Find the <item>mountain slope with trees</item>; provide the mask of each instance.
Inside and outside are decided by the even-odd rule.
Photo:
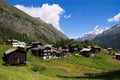
[[[52,43],[57,41],[58,40],[63,39],[67,39],[68,37],[61,32],[59,31],[50,24],[48,24],[40,20],[37,20],[37,19],[30,16],[21,11],[14,7],[10,5],[5,2],[3,1],[5,0],[0,0],[0,25],[1,31],[0,29],[1,36],[0,41],[2,42],[9,38],[13,38],[18,39],[24,41],[40,41],[44,43]]]

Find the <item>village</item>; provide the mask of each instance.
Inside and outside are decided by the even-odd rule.
[[[79,45],[75,44],[71,44],[62,46],[58,48],[53,47],[53,45],[47,44],[45,45],[39,42],[30,42],[30,44],[28,45],[24,42],[20,42],[19,40],[11,39],[8,40],[4,43],[7,45],[13,46],[11,47],[14,47],[10,49],[6,51],[5,51],[2,59],[6,64],[7,65],[26,65],[27,58],[25,57],[27,57],[27,53],[31,53],[34,57],[35,56],[39,57],[44,60],[48,60],[54,58],[64,58],[68,57],[72,54],[73,55],[81,55],[85,57],[93,57],[101,51],[102,47],[98,46],[86,46],[83,48],[79,47]],[[106,54],[109,54],[115,56],[115,58],[119,60],[120,58],[120,53],[116,53],[112,48],[107,48],[107,50]]]
[[[120,43],[119,45],[120,39],[120,0],[0,0],[0,80],[120,80]]]

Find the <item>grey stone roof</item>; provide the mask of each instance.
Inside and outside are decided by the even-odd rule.
[[[11,49],[10,49],[6,51],[5,52],[6,55],[17,50],[19,48],[13,48]]]
[[[5,55],[9,54],[17,50],[20,50],[25,52],[25,51],[19,48],[12,48],[4,52]]]

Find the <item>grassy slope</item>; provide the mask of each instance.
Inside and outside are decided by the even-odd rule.
[[[98,75],[100,72],[101,71],[94,70],[80,66],[68,63],[66,60],[67,59],[59,58],[61,59],[44,60],[41,59],[37,57],[33,56],[30,54],[28,54],[27,57],[27,65],[25,66],[7,66],[3,65],[3,61],[0,59],[0,80],[62,80],[60,79],[65,80],[71,79],[70,80],[76,79],[78,80],[84,79],[82,80],[87,79],[93,79],[91,80],[96,79],[94,80],[98,79],[107,79],[105,80],[109,79],[109,76],[105,77],[104,76],[100,75],[98,77],[97,73]],[[82,57],[80,58],[79,58],[79,62],[81,59],[83,63],[84,62],[84,65],[89,66],[88,62],[92,64],[95,62],[92,63],[93,58],[88,59],[89,61],[83,57]],[[118,66],[120,66],[119,62],[115,61],[115,63],[114,60],[111,62],[108,61],[111,65],[115,65],[110,69],[111,71],[113,67],[113,69],[114,70],[120,69]],[[1,59],[3,55],[3,53],[4,51],[10,48],[10,46],[0,46],[0,57]],[[78,57],[74,56],[69,57],[72,59],[75,58],[74,60],[77,60],[78,62],[78,58]],[[95,77],[93,76],[87,76],[89,75],[87,74],[92,75],[96,74],[97,75]],[[111,56],[106,56],[110,59],[111,59]],[[94,65],[92,66],[96,68],[96,65]],[[101,53],[100,57],[102,55]],[[114,68],[115,67],[116,67],[118,68]],[[85,61],[83,61],[84,59]],[[112,74],[114,74],[113,72]],[[120,75],[119,73],[118,75]],[[102,78],[100,77],[102,76]],[[120,79],[119,77],[116,78],[119,78]],[[96,77],[97,76],[97,79]]]
[[[91,67],[103,70],[120,70],[120,66],[119,68],[120,64],[120,61],[116,60],[115,57],[116,56],[109,55],[102,53],[100,54],[98,54],[94,57],[87,58],[82,56],[75,56],[75,55],[68,58],[69,60],[74,61],[79,64],[82,65]]]

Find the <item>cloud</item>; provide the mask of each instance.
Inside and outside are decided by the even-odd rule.
[[[117,15],[112,18],[108,19],[108,22],[119,22],[120,20],[120,13],[117,14]]]
[[[69,15],[64,15],[64,17],[65,19],[69,19],[72,15],[71,14]]]
[[[80,41],[87,40],[85,39],[91,40],[95,38],[96,36],[109,29],[109,27],[102,27],[104,28],[97,26],[99,25],[95,26],[96,27],[92,30],[94,31],[90,31],[81,35],[77,40]]]
[[[64,11],[65,10],[61,8],[58,4],[54,4],[50,5],[46,3],[47,4],[44,4],[40,7],[32,7],[34,6],[30,7],[26,7],[22,5],[15,5],[15,7],[23,11],[29,15],[33,17],[38,17],[36,18],[40,17],[40,19],[47,23],[48,23],[52,24],[55,28],[61,31],[62,31],[60,25],[59,20],[60,22],[60,16]]]

